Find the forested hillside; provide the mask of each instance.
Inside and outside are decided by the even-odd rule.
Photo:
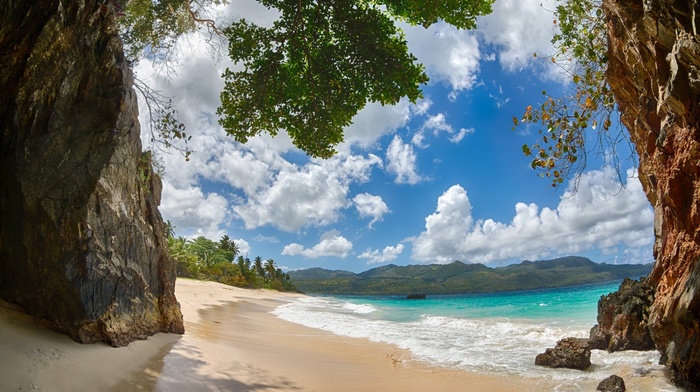
[[[627,277],[645,276],[652,270],[652,264],[613,265],[596,263],[586,258],[574,256],[544,261],[525,261],[521,263],[497,268],[488,267],[482,264],[468,264],[458,261],[444,265],[439,264],[398,266],[392,264],[376,268],[357,274],[347,271],[334,271],[317,268],[289,272],[292,280],[299,290],[308,293],[354,295],[404,295],[413,293],[436,294],[459,294],[510,291],[571,286],[617,280]]]

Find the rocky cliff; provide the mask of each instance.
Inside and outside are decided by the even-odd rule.
[[[592,329],[590,335],[590,344],[592,349],[600,349],[612,352],[624,350],[653,350],[655,346],[648,326],[649,310],[654,300],[654,291],[646,279],[638,280],[624,279],[617,291],[601,297],[598,303],[597,316],[597,323]]]
[[[0,3],[0,183],[0,297],[21,305],[37,319],[81,342],[104,341],[117,347],[160,331],[184,333],[182,317],[174,295],[175,270],[167,250],[163,222],[157,208],[160,201],[160,180],[152,172],[149,157],[141,152],[136,100],[132,87],[132,76],[116,31],[115,18],[111,3],[94,0],[46,0],[42,1],[4,1]]]
[[[655,345],[662,353],[662,360],[671,370],[673,381],[691,390],[700,390],[700,249],[700,132],[698,128],[700,117],[700,38],[697,33],[700,28],[700,2],[664,0],[603,0],[608,26],[610,60],[607,77],[618,103],[623,122],[628,128],[640,158],[639,176],[655,212],[654,232],[655,236],[654,252],[656,263],[649,279],[657,294],[650,310],[649,326]]]

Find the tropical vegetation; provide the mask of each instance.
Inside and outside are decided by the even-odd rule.
[[[201,236],[193,239],[188,239],[184,237],[175,237],[171,223],[167,222],[167,237],[170,254],[176,262],[177,276],[196,279],[213,281],[237,287],[252,288],[264,288],[282,291],[297,291],[289,275],[276,265],[273,259],[263,260],[259,255],[251,261],[247,256],[241,255],[238,245],[227,235],[222,236],[218,243]]]

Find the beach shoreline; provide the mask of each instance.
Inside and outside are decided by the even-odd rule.
[[[0,306],[0,379],[4,380],[1,390],[84,391],[331,391],[339,392],[375,391],[516,391],[520,392],[554,390],[558,383],[548,378],[530,378],[517,376],[483,374],[434,366],[415,360],[408,351],[389,344],[372,342],[367,339],[345,337],[282,320],[271,313],[275,308],[297,298],[300,294],[236,288],[212,282],[178,279],[175,291],[184,315],[186,331],[185,335],[159,334],[122,348],[113,348],[103,344],[81,345],[64,336],[37,325],[17,307],[3,302]],[[585,384],[583,390],[595,390],[595,385]]]

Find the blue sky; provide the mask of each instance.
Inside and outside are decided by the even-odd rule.
[[[165,167],[161,214],[175,225],[177,235],[192,237],[201,235],[217,241],[225,233],[237,242],[245,255],[272,258],[285,269],[316,267],[361,271],[384,264],[446,263],[456,260],[497,266],[516,262],[580,254],[602,263],[652,262],[653,212],[634,174],[632,163],[622,162],[624,189],[620,186],[616,172],[606,166],[602,154],[590,153],[588,166],[575,193],[567,182],[555,191],[530,168],[520,146],[533,143],[537,129],[512,129],[512,116],[520,117],[526,107],[542,100],[541,90],[558,91],[566,88],[566,82],[552,63],[532,57],[532,53],[552,53],[553,1],[496,0],[493,14],[480,19],[478,31],[458,31],[440,22],[430,28],[403,26],[410,49],[425,66],[431,81],[424,89],[425,99],[414,104],[404,101],[392,106],[369,104],[346,130],[338,155],[328,160],[310,159],[293,147],[284,133],[274,139],[265,135],[251,139],[246,145],[237,144],[218,127],[215,113],[223,83],[220,76],[224,68],[237,66],[213,55],[197,35],[182,40],[178,53],[179,67],[172,73],[157,72],[155,65],[143,60],[136,69],[137,76],[172,98],[192,138],[190,146],[194,151],[188,163],[175,152],[161,154]],[[270,24],[275,15],[251,0],[244,0],[220,8],[218,17],[244,17],[262,24]]]

